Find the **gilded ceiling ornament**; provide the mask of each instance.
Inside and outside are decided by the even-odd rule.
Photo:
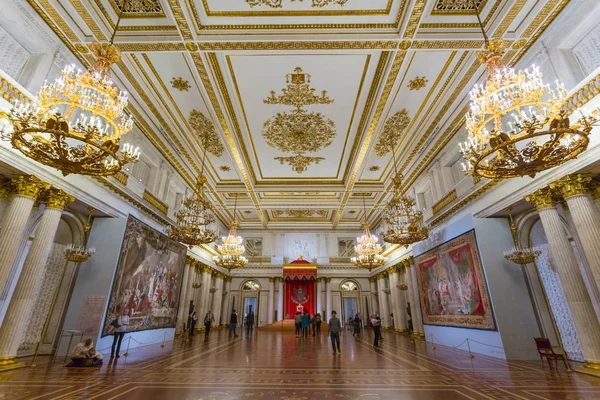
[[[310,86],[311,75],[304,73],[301,67],[296,67],[294,72],[286,75],[287,88],[282,89],[282,94],[277,96],[275,91],[270,91],[270,97],[264,100],[264,104],[293,106],[294,110],[286,112],[278,113],[271,119],[266,120],[263,127],[263,134],[268,145],[284,152],[296,154],[289,157],[278,157],[274,158],[282,164],[288,163],[298,173],[305,172],[310,164],[321,162],[325,158],[304,156],[307,153],[316,152],[331,145],[336,135],[335,123],[321,113],[304,110],[304,106],[332,104],[334,100],[328,97],[326,91],[322,91],[320,96],[315,95],[315,89]]]
[[[305,218],[323,218],[327,217],[328,210],[322,209],[276,209],[272,210],[273,218],[298,218],[296,219]]]
[[[335,101],[327,96],[327,91],[322,91],[320,97],[314,94],[316,90],[310,86],[311,75],[303,72],[302,68],[296,67],[294,72],[286,75],[287,88],[282,89],[282,95],[277,96],[274,90],[270,92],[270,97],[263,100],[265,104],[280,105],[286,105],[296,107],[296,111],[299,112],[306,106],[320,104],[330,104]]]
[[[174,76],[170,82],[173,88],[177,89],[180,91],[188,91],[191,87],[191,86],[187,80],[185,80],[181,77],[177,77],[176,79]]]
[[[219,138],[214,126],[213,123],[200,112],[196,110],[190,111],[189,123],[193,130],[200,140],[201,143],[205,146],[207,151],[218,157],[222,155],[224,150],[224,146]]]
[[[350,209],[349,214],[354,214],[357,212],[355,210],[351,210]]]
[[[300,155],[295,156],[285,157],[275,157],[275,161],[276,160],[283,164],[287,163],[288,165],[292,166],[293,170],[299,173],[305,172],[307,169],[307,167],[313,163],[318,164],[325,159],[322,157],[311,157]]]
[[[250,210],[245,210],[244,213],[246,214],[250,214],[253,212]]]
[[[380,167],[375,165],[373,167],[372,165],[369,169],[369,171],[374,172],[378,171],[379,169],[380,171]]]
[[[479,8],[482,4],[484,0],[438,0],[433,10],[435,12],[449,13],[472,12]]]
[[[518,39],[520,40],[516,40],[512,45],[512,48],[516,50],[520,49],[526,45],[527,41],[526,39]]]
[[[283,8],[283,0],[246,0],[246,2],[251,8],[257,6],[262,6],[264,5],[273,8]],[[331,4],[336,4],[342,6],[349,0],[312,0],[312,7],[320,8],[327,6]],[[303,0],[291,0],[291,2],[300,1],[298,2],[303,2]]]
[[[428,81],[425,76],[418,76],[414,79],[409,81],[409,84],[406,86],[411,90],[419,90],[424,87],[425,87]]]
[[[277,113],[273,119],[268,119],[264,124],[264,129],[263,134],[269,146],[273,147],[285,152],[301,155],[310,152],[315,152],[329,146],[332,142],[336,135],[335,126],[331,120],[319,113],[302,111],[299,112],[285,113]]]
[[[135,14],[158,13],[162,13],[163,11],[160,4],[160,0],[114,0],[115,5],[119,12],[122,12],[126,14]]]
[[[220,170],[224,172],[228,172],[232,170],[231,169],[229,166],[223,165],[219,167]]]
[[[387,120],[384,126],[383,131],[379,137],[379,141],[375,146],[375,151],[378,156],[381,157],[387,154],[391,151],[393,151],[396,144],[399,140],[404,131],[409,125],[411,120],[406,109],[402,109]]]

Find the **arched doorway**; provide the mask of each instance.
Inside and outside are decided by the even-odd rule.
[[[254,321],[256,325],[259,320],[258,311],[259,313],[259,295],[261,288],[260,283],[255,280],[248,280],[243,282],[241,288],[241,312],[242,320],[245,327],[246,325],[247,317],[251,310],[255,313]]]
[[[342,304],[341,317],[343,323],[347,323],[349,320],[354,318],[355,314],[360,312],[360,304],[359,300],[360,288],[359,284],[353,280],[346,280],[341,283],[339,288],[341,293],[342,299]]]

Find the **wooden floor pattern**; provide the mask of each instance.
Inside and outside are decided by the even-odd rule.
[[[0,399],[20,400],[53,399],[216,400],[244,399],[287,400],[333,399],[338,400],[457,399],[549,399],[553,400],[600,399],[600,379],[576,373],[568,373],[561,367],[559,371],[542,370],[539,362],[509,362],[478,355],[471,359],[466,352],[440,346],[435,349],[423,342],[412,342],[406,337],[387,333],[381,348],[373,349],[368,330],[364,338],[354,338],[347,331],[342,334],[342,354],[333,356],[325,332],[320,337],[296,338],[292,332],[259,331],[248,337],[228,338],[226,331],[214,331],[206,341],[202,334],[189,343],[184,340],[178,340],[162,349],[159,345],[132,350],[129,357],[106,362],[101,368],[76,369],[63,367],[60,359],[55,363],[41,359],[36,368],[27,368],[0,374]]]

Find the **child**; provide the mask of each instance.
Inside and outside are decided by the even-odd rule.
[[[91,348],[88,353],[89,358],[93,360],[92,365],[95,366],[99,366],[103,364],[103,355],[98,351],[94,348]]]

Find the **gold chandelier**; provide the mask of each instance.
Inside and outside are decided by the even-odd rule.
[[[196,110],[192,110],[188,121],[192,129],[199,139],[203,149],[201,169],[194,192],[191,196],[184,199],[182,207],[179,211],[175,213],[176,224],[167,226],[165,231],[168,236],[175,240],[190,246],[212,243],[216,240],[216,232],[208,227],[215,222],[214,211],[213,206],[206,195],[204,186],[207,181],[203,174],[206,156],[207,151],[218,157],[222,155],[224,147],[215,130],[213,123],[200,112]]]
[[[593,117],[582,115],[576,123],[570,123],[565,105],[567,93],[564,86],[557,82],[554,90],[543,82],[539,67],[533,66],[529,69],[517,71],[501,66],[501,59],[505,46],[504,42],[500,39],[489,41],[476,9],[476,13],[485,41],[485,50],[477,54],[478,59],[486,65],[487,78],[484,85],[476,85],[470,92],[470,110],[466,116],[467,141],[460,144],[460,151],[467,164],[463,164],[464,174],[492,179],[502,179],[525,176],[534,177],[538,172],[558,166],[574,158],[587,149],[592,125],[597,120]]]
[[[364,231],[363,235],[357,238],[357,245],[354,246],[355,252],[358,256],[350,258],[352,263],[359,268],[368,269],[369,271],[380,266],[384,265],[387,260],[386,257],[382,256],[383,249],[378,242],[378,237],[372,234],[371,234],[367,218],[365,202],[365,196],[363,193],[363,201],[364,219],[363,223]]]
[[[243,238],[237,235],[237,223],[236,219],[237,199],[237,192],[235,198],[233,219],[228,237],[222,237],[222,245],[216,245],[215,248],[219,254],[213,257],[214,262],[218,266],[226,268],[230,270],[244,267],[249,261],[243,255],[245,252],[245,247],[243,244]]]
[[[12,142],[12,146],[33,160],[61,171],[65,176],[71,173],[92,176],[107,176],[117,174],[126,163],[135,162],[139,159],[140,151],[129,144],[120,145],[122,136],[130,132],[133,127],[133,119],[124,112],[128,102],[127,93],[117,89],[110,78],[110,67],[121,59],[121,51],[112,43],[121,18],[122,10],[109,43],[94,42],[90,47],[97,60],[85,71],[76,70],[74,65],[65,66],[60,77],[50,84],[43,85],[32,102],[15,102],[9,116],[13,131],[2,132],[2,139]]]
[[[400,138],[405,130],[409,125],[411,120],[406,109],[403,109],[395,114],[386,121],[384,128],[375,147],[376,154],[381,157],[387,154],[391,151],[395,174],[393,181],[394,190],[392,197],[385,206],[383,217],[389,226],[382,239],[387,243],[400,244],[406,246],[427,239],[429,235],[428,228],[424,225],[422,212],[416,209],[415,200],[408,197],[402,189],[402,182],[403,176],[397,171],[397,163],[395,157],[395,151]]]
[[[504,258],[516,264],[525,265],[533,263],[541,254],[541,250],[534,248],[523,247],[519,245],[518,240],[518,230],[517,226],[514,221],[512,216],[511,209],[507,207],[506,211],[508,212],[509,216],[510,227],[514,245],[514,247],[509,250],[504,252]]]
[[[87,222],[84,226],[84,236],[83,245],[76,246],[73,244],[68,244],[65,250],[65,256],[68,261],[76,263],[80,263],[84,262],[88,260],[94,255],[96,251],[95,247],[87,247],[88,240],[91,227],[91,223],[92,213],[97,210],[93,207],[88,208],[89,213]]]

